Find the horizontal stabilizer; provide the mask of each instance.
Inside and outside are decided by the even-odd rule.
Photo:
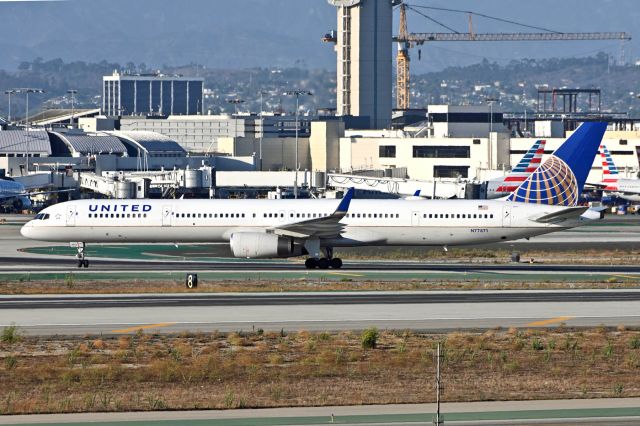
[[[529,219],[539,223],[546,223],[553,224],[561,222],[568,219],[575,219],[579,217],[589,209],[589,207],[580,206],[578,207],[570,207],[551,213],[535,217],[532,217]]]

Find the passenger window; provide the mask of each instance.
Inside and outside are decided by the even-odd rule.
[[[114,214],[112,212],[111,217],[112,218],[114,218]]]
[[[243,212],[242,214],[242,218],[245,218],[245,214]]]
[[[143,217],[146,218],[147,216],[146,212],[145,214],[144,212]]]
[[[473,217],[475,220],[477,218],[477,214],[474,214]]]

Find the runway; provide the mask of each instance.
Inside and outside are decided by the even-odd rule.
[[[409,329],[421,331],[447,331],[459,329],[488,329],[498,327],[551,327],[565,324],[570,327],[590,327],[598,325],[640,327],[640,291],[597,290],[577,291],[496,291],[458,292],[391,292],[260,294],[193,294],[90,296],[84,295],[60,296],[0,296],[0,327],[15,323],[27,334],[43,335],[62,334],[110,334],[133,333],[140,329],[164,333],[208,331],[269,330],[357,330],[375,326],[382,329]]]

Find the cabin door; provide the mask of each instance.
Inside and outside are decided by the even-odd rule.
[[[65,214],[66,222],[66,226],[75,226],[76,222],[76,217],[77,213],[76,206],[68,206],[66,210],[66,216]]]
[[[511,206],[505,206],[504,208],[503,206],[502,223],[503,221],[502,226],[505,227],[510,227],[511,225],[512,214],[512,210]]]
[[[414,226],[419,226],[420,224],[420,212],[413,211],[412,214],[411,225]]]
[[[170,206],[163,206],[162,211],[162,226],[164,227],[168,227],[172,225],[172,207]]]

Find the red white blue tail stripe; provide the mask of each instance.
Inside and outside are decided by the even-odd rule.
[[[540,166],[546,142],[546,140],[537,140],[534,144],[527,152],[517,165],[504,179],[495,191],[498,192],[508,193],[514,191],[523,182]]]
[[[600,156],[602,160],[603,182],[609,182],[613,183],[618,181],[618,177],[619,173],[610,153],[604,144],[601,144],[599,150]]]

